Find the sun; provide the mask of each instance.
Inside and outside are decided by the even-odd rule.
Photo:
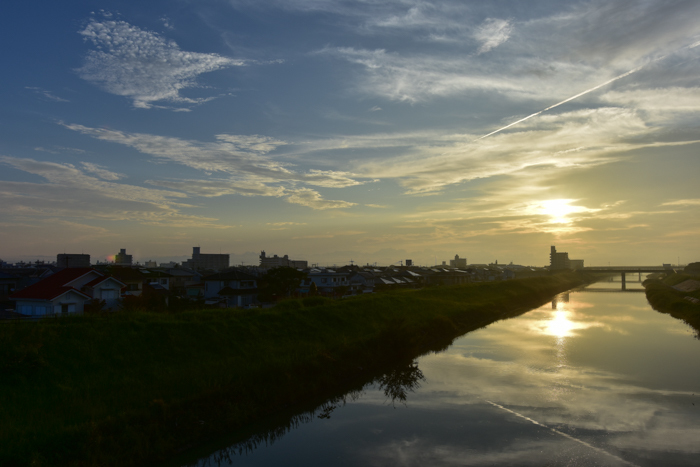
[[[550,216],[552,223],[571,223],[571,219],[566,216],[571,214],[588,210],[586,208],[579,206],[572,206],[571,203],[577,200],[569,199],[556,199],[554,200],[548,200],[540,202],[538,210],[540,214],[544,214]]]

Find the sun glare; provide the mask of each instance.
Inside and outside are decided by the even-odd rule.
[[[567,224],[573,221],[568,217],[570,214],[589,211],[589,209],[582,206],[574,206],[570,204],[577,200],[571,199],[555,199],[542,201],[535,205],[535,211],[539,214],[550,216],[550,222],[557,223]]]
[[[557,337],[567,337],[571,335],[571,331],[577,328],[576,324],[569,319],[569,312],[564,310],[556,310],[552,319],[546,323],[545,333]]]

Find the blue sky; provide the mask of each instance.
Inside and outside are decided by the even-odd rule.
[[[700,121],[700,3],[693,1],[527,1],[314,0],[228,1],[79,2],[25,2],[3,7],[0,32],[6,69],[0,111],[0,259],[49,259],[62,252],[86,252],[98,261],[124,248],[138,259],[184,259],[197,244],[205,252],[230,252],[233,263],[254,263],[260,250],[322,264],[391,263],[410,258],[419,264],[439,263],[458,254],[473,263],[490,262],[544,265],[552,244],[591,265],[612,263],[641,264],[699,261],[700,199],[698,192]]]

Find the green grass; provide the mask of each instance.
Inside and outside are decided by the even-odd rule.
[[[572,273],[514,281],[399,291],[335,301],[314,298],[284,302],[270,310],[205,310],[175,314],[129,312],[29,322],[0,322],[0,465],[78,465],[145,465],[172,457],[177,451],[232,429],[241,428],[286,406],[330,394],[378,367],[448,346],[455,337],[499,319],[519,314],[590,278]]]
[[[677,291],[671,287],[681,283],[689,279],[692,279],[700,281],[700,277],[686,274],[672,274],[667,277],[655,280],[645,282],[647,300],[654,309],[660,312],[669,314],[675,318],[683,320],[697,331],[700,337],[700,304],[693,304],[684,298],[688,296],[700,299],[700,290],[695,291],[690,293]]]

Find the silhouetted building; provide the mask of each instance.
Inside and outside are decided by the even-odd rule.
[[[571,269],[575,270],[579,270],[584,268],[584,260],[580,259],[571,259],[570,261],[569,259],[570,267]]]
[[[115,264],[117,265],[121,265],[128,266],[132,265],[133,259],[132,255],[127,255],[125,249],[120,249],[120,253],[116,254],[115,257]]]
[[[412,259],[406,259],[405,264],[408,268],[409,267],[413,266],[413,262]]]
[[[550,270],[558,270],[571,269],[570,261],[567,252],[557,252],[555,246],[551,246],[550,257]]]
[[[229,267],[229,254],[204,254],[200,253],[200,247],[193,247],[193,251],[192,258],[182,263],[184,267],[188,267],[197,270],[209,269],[212,270],[221,270]]]
[[[260,268],[290,267],[297,269],[304,269],[308,268],[308,261],[300,260],[290,260],[286,254],[284,257],[278,257],[276,254],[272,257],[267,257],[264,249],[259,256],[260,260]]]
[[[57,254],[57,267],[62,268],[90,268],[90,254]]]
[[[462,267],[466,268],[467,266],[467,258],[461,258],[460,259],[458,255],[455,255],[455,259],[454,260],[450,260],[450,267],[458,268]]]

